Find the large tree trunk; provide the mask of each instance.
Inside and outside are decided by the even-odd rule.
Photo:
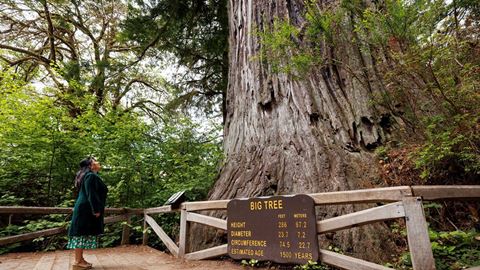
[[[303,0],[231,0],[229,5],[230,43],[229,84],[227,94],[227,113],[224,133],[226,161],[219,178],[208,196],[210,200],[245,197],[346,190],[361,188],[367,183],[378,180],[373,152],[374,148],[384,143],[392,131],[393,118],[376,110],[371,104],[372,94],[383,89],[372,67],[372,57],[364,54],[352,44],[343,42],[328,50],[329,57],[336,59],[345,66],[333,64],[315,68],[302,79],[294,79],[291,75],[272,72],[268,61],[258,61],[261,44],[256,32],[273,23],[274,18],[285,18],[295,25],[303,25]],[[381,233],[388,231],[380,225],[362,227],[335,234],[331,240],[348,252],[377,261],[384,259],[390,254],[375,250],[389,248],[389,241],[382,241]],[[358,206],[347,205],[327,207],[319,210],[320,217],[334,216],[357,210]],[[358,81],[350,70],[360,71],[364,81]],[[196,237],[194,246],[201,244]],[[356,37],[352,36],[342,40]]]

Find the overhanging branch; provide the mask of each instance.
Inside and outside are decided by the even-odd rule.
[[[48,65],[49,65],[51,61],[48,59],[36,53],[23,49],[7,45],[3,44],[0,44],[0,48],[21,53],[26,54],[35,58]]]
[[[124,89],[118,96],[115,100],[115,103],[119,103],[120,100],[130,91],[130,87],[134,84],[137,83],[142,84],[153,90],[157,92],[166,92],[162,90],[155,87],[150,83],[138,78],[136,78],[131,80],[126,84],[126,85]]]

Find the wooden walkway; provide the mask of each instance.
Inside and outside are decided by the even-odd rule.
[[[176,258],[166,253],[161,252],[147,246],[121,246],[121,247],[98,249],[85,252],[85,258],[94,265],[93,269],[106,270],[181,270],[203,270],[222,269],[245,270],[242,266],[226,261],[216,261],[212,260],[196,261],[187,261]],[[71,269],[70,265],[73,261],[73,251],[64,250],[66,251],[26,253],[13,253],[0,256],[0,270],[64,270]]]

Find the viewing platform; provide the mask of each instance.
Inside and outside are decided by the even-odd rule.
[[[85,251],[85,259],[93,264],[93,269],[97,270],[200,270],[223,269],[241,270],[245,270],[241,265],[235,264],[229,261],[215,261],[211,260],[193,261],[189,261],[178,259],[167,253],[162,252],[147,246],[135,246],[131,245],[112,248],[97,249]],[[4,255],[0,255],[0,270],[65,270],[70,269],[74,259],[73,251],[67,250],[62,251],[43,252],[27,253],[13,253]]]
[[[183,202],[177,205],[166,205],[147,209],[106,208],[105,224],[124,222],[120,247],[100,249],[85,252],[87,261],[93,263],[96,269],[209,269],[244,269],[241,265],[235,264],[229,260],[223,261],[204,260],[222,256],[235,257],[237,250],[242,250],[241,258],[256,258],[280,246],[280,251],[274,254],[272,261],[283,263],[279,258],[293,258],[305,260],[309,257],[317,257],[320,262],[343,269],[358,270],[387,270],[392,268],[333,251],[315,247],[308,252],[299,252],[293,248],[306,249],[313,247],[318,235],[389,220],[401,219],[405,223],[406,237],[414,270],[435,270],[435,265],[423,203],[425,201],[478,201],[480,197],[480,185],[453,185],[451,186],[402,186],[306,194],[301,195],[311,201],[310,222],[306,220],[309,214],[305,212],[288,211],[288,204],[305,206],[305,203],[291,202],[298,196],[288,195],[281,196],[193,202]],[[15,269],[22,270],[39,269],[43,270],[56,269],[69,269],[73,258],[73,251],[54,251],[56,252],[14,253],[0,256],[0,270]],[[230,226],[230,234],[243,239],[230,238],[232,244],[239,247],[230,251],[228,243],[192,252],[189,247],[189,226],[193,223],[201,224],[226,232]],[[272,211],[287,211],[276,215],[278,225],[274,234],[275,239],[262,239],[253,236],[255,221],[247,219],[261,209]],[[34,214],[71,214],[72,208],[46,207],[0,206],[0,214],[9,215],[9,220],[13,215]],[[66,233],[66,227],[59,227],[0,238],[0,246]],[[322,219],[315,215],[314,207],[340,204],[363,204],[363,209],[337,216]],[[157,215],[180,213],[180,223],[178,237],[172,238],[155,219]],[[140,216],[135,222],[143,221],[143,246],[129,246],[130,227],[133,216]],[[164,253],[148,247],[149,230],[162,241],[170,254]],[[229,214],[227,205],[231,202],[247,202],[249,211],[237,217],[235,211]],[[229,226],[226,219],[208,215],[211,210],[226,210],[231,222]],[[478,266],[467,270],[480,270]],[[294,219],[288,221],[287,214]],[[263,216],[258,216],[256,220],[261,220]],[[287,239],[289,231],[291,237]],[[298,219],[304,219],[299,223]]]

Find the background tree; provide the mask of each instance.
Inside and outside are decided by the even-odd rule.
[[[169,108],[180,108],[187,109],[192,107],[204,112],[210,117],[226,116],[225,97],[228,75],[228,45],[227,41],[228,31],[228,25],[226,9],[227,0],[204,1],[190,0],[182,1],[172,0],[150,1],[143,0],[129,6],[128,18],[123,25],[124,35],[140,48],[150,45],[162,53],[157,55],[158,59],[171,63],[176,69],[170,67],[171,82],[176,86],[176,98],[169,103]]]
[[[71,117],[77,117],[85,110],[84,106],[92,106],[96,112],[105,112],[106,110],[119,108],[128,110],[139,108],[153,114],[157,113],[166,83],[152,72],[155,64],[144,62],[140,63],[146,56],[151,45],[140,46],[130,45],[120,37],[120,23],[124,20],[128,7],[123,1],[25,1],[7,0],[0,3],[0,16],[4,28],[0,33],[0,59],[9,65],[15,67],[17,73],[23,74],[25,81],[33,80],[56,88],[55,94],[59,104],[68,106]],[[157,94],[153,96],[144,96],[147,92]]]

